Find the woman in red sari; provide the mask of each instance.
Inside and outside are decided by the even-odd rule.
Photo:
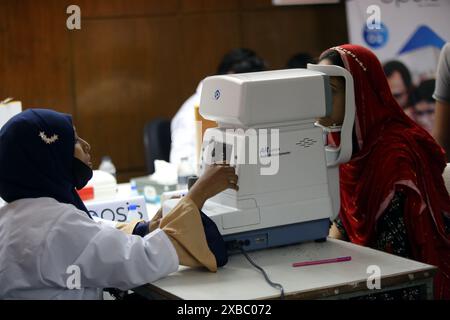
[[[330,237],[345,238],[356,244],[367,246],[437,266],[439,270],[435,278],[435,298],[450,299],[450,198],[443,181],[442,174],[446,164],[443,150],[435,142],[432,137],[405,114],[392,96],[380,62],[372,52],[360,46],[352,45],[344,45],[329,49],[322,54],[319,60],[321,64],[338,65],[348,70],[353,76],[354,82],[356,113],[353,139],[354,151],[350,161],[340,166],[340,180],[341,208],[339,216],[330,230]],[[329,116],[318,121],[325,126],[340,125],[343,121],[344,110],[345,84],[343,78],[332,77],[330,81],[333,93],[333,113]]]

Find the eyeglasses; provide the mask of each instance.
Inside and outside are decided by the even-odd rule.
[[[434,114],[435,111],[432,109],[428,109],[430,110],[419,111],[415,111],[415,114],[418,116],[429,115]]]
[[[392,94],[395,99],[399,99],[406,95],[408,93],[404,92],[402,93],[392,93]]]

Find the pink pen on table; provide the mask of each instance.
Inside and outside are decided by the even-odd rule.
[[[351,260],[351,256],[344,256],[346,257],[341,257],[329,259],[319,260],[311,261],[297,262],[292,264],[292,267],[298,267],[307,266],[324,264],[331,263],[344,262],[349,261]]]

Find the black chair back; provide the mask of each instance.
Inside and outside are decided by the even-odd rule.
[[[166,119],[161,118],[157,118],[147,123],[144,128],[144,139],[145,155],[147,170],[148,174],[152,174],[155,170],[154,165],[154,160],[164,160],[168,162],[170,158],[171,140],[171,134],[170,125],[171,121]]]

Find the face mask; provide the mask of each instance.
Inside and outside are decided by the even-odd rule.
[[[324,126],[317,122],[316,121],[315,126],[322,128],[323,132],[324,145],[331,148],[338,149],[339,149],[340,145],[340,138],[342,127],[343,126],[340,126],[334,125],[330,127]]]
[[[91,168],[83,162],[77,158],[75,156],[73,159],[73,179],[75,187],[78,190],[82,189],[89,181],[92,177],[93,176],[93,172]]]

